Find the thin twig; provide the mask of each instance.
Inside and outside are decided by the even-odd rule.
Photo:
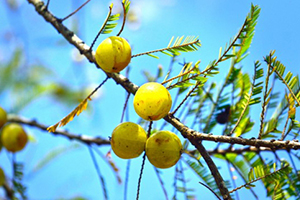
[[[164,186],[164,184],[161,177],[157,168],[153,166],[154,169],[158,178],[162,189],[165,196],[166,200],[168,200],[168,197],[166,189]]]
[[[186,200],[190,199],[188,197],[187,191],[188,192],[186,185],[186,180],[184,175],[184,171],[181,160],[178,164],[180,168],[180,173],[181,171],[180,175],[181,173],[181,178],[183,181],[182,182],[184,190],[185,188],[184,194],[185,192],[184,196],[185,194],[185,200]]]
[[[146,153],[143,154],[143,155],[141,168],[138,181],[137,193],[136,200],[140,199],[139,198],[140,189],[142,176],[144,168],[146,157]]]
[[[120,120],[121,124],[123,121],[127,106],[130,95],[131,94],[127,92],[127,94],[125,102],[122,113],[121,118],[121,122]]]
[[[111,159],[109,156],[105,155],[95,146],[91,144],[90,145],[97,154],[107,163],[115,174],[116,176],[116,178],[119,184],[120,183],[122,182],[122,180],[119,174],[118,175],[119,170],[115,164]]]
[[[161,84],[163,85],[169,82],[181,77],[188,74],[194,70],[195,68],[195,66],[193,67],[189,70],[186,72],[180,74],[174,77],[167,80],[164,80]]]
[[[107,23],[110,16],[111,16],[112,8],[113,7],[109,6],[109,12],[106,19],[105,20],[105,21],[100,29],[100,30],[93,41],[89,49],[90,53],[91,52],[94,45],[96,41],[100,35],[101,33],[104,29]]]
[[[142,176],[144,168],[146,158],[146,154],[145,152],[142,159],[142,163],[139,177],[138,182],[137,194],[136,199],[137,200],[139,199],[139,195],[141,183]],[[153,121],[150,121],[148,129],[147,137],[149,138],[151,134],[151,132]]]
[[[122,32],[124,28],[126,20],[127,13],[126,12],[125,3],[124,5],[125,1],[122,1],[123,13],[124,11],[122,26],[118,34],[117,33],[117,37],[118,35],[119,37]]]
[[[264,124],[265,113],[266,109],[266,105],[268,89],[269,78],[270,76],[271,64],[268,64],[267,75],[266,74],[265,85],[265,90],[263,96],[262,110],[261,113],[260,118],[261,116],[260,123],[260,129],[258,137],[258,139],[262,139],[261,138],[263,134]],[[270,59],[272,59],[271,56],[270,54]]]
[[[197,81],[197,82],[194,87],[190,90],[186,96],[177,107],[174,111],[171,112],[171,115],[174,115],[178,110],[190,96],[194,91],[202,82],[201,81]]]
[[[124,200],[127,200],[127,195],[128,187],[129,177],[130,165],[131,161],[130,158],[127,162],[126,171],[125,177],[124,192]]]
[[[50,1],[51,0],[47,0],[46,7],[46,9],[48,9]]]
[[[89,101],[91,101],[91,97],[104,85],[109,78],[108,76],[90,93],[83,101],[81,101],[79,105],[74,109],[66,116],[58,122],[57,123],[53,125],[48,127],[47,130],[50,132],[55,132],[57,128],[57,127],[61,127],[66,125],[67,124],[71,121],[72,121],[75,116],[79,116],[84,109],[86,108],[88,100]]]
[[[90,1],[91,0],[88,0],[77,9],[73,12],[65,17],[66,18],[61,19],[61,22],[65,21],[67,19],[76,13]]]
[[[96,158],[92,149],[90,146],[88,146],[89,152],[92,159],[93,163],[98,175],[100,182],[102,186],[104,197],[107,200],[108,198],[107,190],[106,189],[105,182],[104,178],[101,173],[100,168],[97,162]]]
[[[199,183],[208,189],[220,200],[222,199],[210,188],[210,187],[205,184],[201,182],[199,182]]]
[[[255,179],[256,180],[253,180],[249,182],[234,189],[228,192],[231,193],[232,193],[236,191],[249,185],[253,184],[253,183],[263,179],[274,174],[275,173],[284,169],[290,166],[288,165],[285,166],[271,173]]]
[[[183,44],[175,46],[169,47],[164,48],[156,50],[146,52],[133,55],[132,54],[132,58],[134,57],[143,56],[141,55],[146,55],[154,53],[159,52],[170,50],[177,48],[179,48],[195,44],[199,42],[199,40],[195,40],[195,41],[188,43]]]
[[[279,140],[283,141],[285,137],[285,132],[290,118],[288,117],[290,116],[287,116],[286,121],[284,127],[282,131],[281,139]]]
[[[253,80],[251,85],[251,89],[248,100],[247,101],[244,107],[244,108],[241,113],[236,123],[235,124],[234,128],[232,128],[231,132],[230,130],[230,135],[232,135],[238,126],[242,119],[249,105],[253,92],[256,78],[256,69],[254,66],[254,73]]]

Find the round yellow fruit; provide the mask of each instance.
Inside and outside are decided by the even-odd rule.
[[[166,116],[170,110],[172,105],[172,99],[170,94],[168,90],[162,85],[158,83],[154,82],[150,82],[141,86],[137,91],[134,98],[134,108],[137,114],[142,118],[146,120],[153,121],[159,120],[160,119]]]
[[[4,172],[0,166],[0,187],[4,185],[5,181],[5,176]]]
[[[161,169],[169,168],[173,166],[177,163],[181,156],[182,149],[182,145],[180,140],[177,135],[172,132],[168,131],[160,131],[150,136],[146,143],[146,147],[145,149],[147,157],[151,164],[158,168],[163,168]]]
[[[116,36],[111,36],[106,39],[100,43],[100,44],[96,50],[95,58],[98,65],[106,72],[119,72],[122,70],[130,63],[131,59],[131,48],[128,42],[124,38]]]
[[[21,151],[26,145],[28,141],[28,137],[22,126],[16,123],[10,123],[3,127],[3,129],[1,135],[1,140],[2,144],[8,151],[15,152]]]
[[[139,125],[131,122],[125,122],[120,124],[113,130],[111,140],[111,145],[112,149],[117,156],[124,159],[128,159],[135,158],[141,155],[141,154],[145,149],[145,145],[147,138],[147,134],[143,128]]]
[[[7,122],[7,114],[5,110],[1,107],[0,108],[0,128],[4,126],[3,125]]]

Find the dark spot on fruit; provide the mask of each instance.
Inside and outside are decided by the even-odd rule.
[[[128,148],[128,145],[126,145],[126,148]]]
[[[155,138],[155,142],[159,145],[161,145],[163,141],[161,139],[157,138],[156,140]]]
[[[139,106],[139,103],[137,103],[137,106]]]

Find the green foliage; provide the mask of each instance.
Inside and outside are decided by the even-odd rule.
[[[248,14],[242,27],[238,33],[234,38],[229,41],[229,45],[226,44],[224,51],[220,47],[219,55],[218,59],[213,61],[208,65],[206,69],[212,70],[216,70],[216,66],[221,62],[225,61],[229,59],[233,59],[235,64],[238,63],[244,59],[247,55],[247,51],[249,48],[251,44],[254,34],[255,27],[257,23],[258,15],[259,17],[260,10],[259,6],[256,6],[252,5],[251,8],[250,13]],[[233,49],[232,53],[228,52],[232,49]]]
[[[23,170],[24,166],[23,163],[15,162],[13,162],[13,179],[14,193],[18,193],[21,197],[23,200],[27,200],[26,192],[26,188],[23,184],[22,182],[23,180]],[[16,195],[17,194],[14,194],[14,198],[17,198]]]
[[[285,70],[286,68],[281,62],[277,60],[277,57],[273,57],[273,56],[275,53],[275,51],[271,51],[270,54],[271,55],[266,56],[265,61],[271,67],[272,71],[276,71],[275,72],[278,77],[287,88],[288,89],[290,94],[292,95],[294,99],[297,103],[297,106],[300,106],[300,97],[299,86],[300,88],[299,80],[298,76],[293,76],[293,74],[289,71],[285,74]]]
[[[208,187],[214,191],[216,191],[217,194],[220,195],[220,193],[216,183],[213,177],[210,172],[210,171],[207,170],[207,168],[203,167],[197,162],[195,162],[191,160],[187,160],[186,162],[189,167],[198,175]],[[225,184],[227,188],[229,188],[231,187],[229,181],[225,181]]]
[[[191,123],[190,129],[198,126],[198,130],[207,134],[214,131],[217,126],[223,126],[223,130],[218,134],[239,137],[253,136],[249,133],[254,127],[254,120],[259,116],[251,117],[251,109],[261,103],[261,111],[259,139],[274,138],[278,139],[279,132],[283,136],[292,136],[296,138],[299,134],[300,123],[295,119],[296,106],[300,106],[300,89],[299,78],[290,72],[285,72],[285,66],[274,56],[274,50],[264,59],[268,67],[266,74],[258,60],[254,64],[254,72],[252,81],[249,74],[243,72],[240,63],[246,58],[254,36],[255,28],[260,11],[260,7],[252,5],[250,11],[237,35],[226,44],[225,48],[220,50],[218,58],[209,63],[204,70],[200,71],[200,60],[195,63],[189,62],[184,63],[180,71],[176,76],[169,78],[172,70],[168,71],[163,82],[168,89],[177,89],[176,100],[185,95],[177,108],[184,105],[181,113],[176,117],[184,123]],[[245,184],[230,191],[231,193],[243,188],[250,189],[253,195],[257,197],[253,190],[256,182],[261,180],[269,196],[273,199],[286,199],[292,196],[300,197],[300,190],[299,171],[295,168],[293,172],[288,162],[282,162],[280,168],[272,161],[266,161],[262,151],[272,151],[277,160],[275,149],[262,148],[258,145],[253,149],[245,147],[238,153],[226,153],[234,152],[236,144],[232,143],[227,149],[220,148],[220,142],[211,153],[215,158],[219,158],[233,167]],[[38,84],[44,77],[52,72],[47,70],[42,66],[34,66],[30,72],[20,79],[13,78],[21,63],[22,59],[22,50],[17,50],[8,64],[0,67],[0,93],[6,88],[10,80],[16,82],[14,90],[18,92],[29,92],[27,87],[34,88],[34,94],[27,101],[22,99],[23,103],[29,102],[46,91],[51,91],[54,96],[70,102],[69,97],[82,97],[80,92],[71,90],[62,84]],[[156,50],[131,56],[134,57],[146,55],[158,58],[154,53],[160,52],[174,58],[185,52],[192,52],[197,51],[201,44],[197,37],[191,36],[183,37],[172,38],[166,48]],[[185,162],[208,187],[220,195],[217,184],[212,174],[205,165],[200,162],[200,156],[201,152],[188,150],[188,139],[184,144],[184,150],[191,158]],[[188,181],[185,177],[185,168],[182,167],[182,158],[177,166],[174,181],[175,193],[173,199],[176,199],[176,193],[184,194],[185,199],[193,199],[193,189],[187,186]],[[106,186],[103,174],[100,170],[94,151],[104,159],[114,171],[120,184],[121,180],[118,173],[118,169],[110,158],[104,156],[89,145],[90,154],[104,193],[104,198],[108,198]],[[91,93],[87,97],[69,114],[56,124],[48,128],[49,132],[54,132],[58,126],[64,126],[85,109],[93,94],[106,82],[107,78]],[[33,171],[37,172],[68,151],[78,148],[78,144],[72,146],[55,149],[45,156],[35,167]],[[117,25],[120,14],[111,15],[113,6],[111,3],[108,15],[96,38],[101,34],[110,34]],[[23,171],[22,165],[14,164],[14,186],[17,192],[26,200],[25,188],[22,184]],[[219,73],[219,63],[231,60],[228,72],[223,81],[210,82],[210,78]],[[147,81],[157,81],[164,75],[163,70],[160,66],[156,76],[147,71],[143,71]],[[287,87],[288,93],[281,98],[280,92],[275,92],[275,80],[279,80]],[[131,1],[123,0],[122,4],[124,11],[123,25],[118,35],[122,32]],[[224,113],[229,108],[224,123],[217,120],[217,116]],[[270,118],[267,114],[270,110],[274,111]],[[225,181],[226,188],[230,188],[229,181]],[[272,85],[270,82],[271,76],[275,77]],[[161,171],[156,170],[159,180]],[[138,185],[138,195],[141,179],[141,174]],[[295,157],[299,159],[299,153],[295,152]],[[72,198],[80,200],[85,198],[79,197]],[[164,190],[164,183],[160,180],[161,184]],[[266,81],[260,81],[264,77]],[[185,117],[183,111],[187,111]],[[286,122],[283,128],[283,122]]]
[[[165,48],[147,52],[134,55],[131,57],[135,57],[143,55],[148,55],[155,58],[160,58],[157,56],[153,55],[153,53],[160,52],[172,57],[181,55],[181,52],[190,52],[197,51],[201,44],[198,38],[199,37],[191,36],[187,36],[185,39],[184,36],[178,37],[176,38],[174,42],[173,43],[174,37],[173,35],[167,47]]]
[[[113,30],[117,25],[118,24],[114,22],[118,20],[119,20],[120,14],[111,15],[112,7],[113,9],[113,5],[112,3],[109,7],[109,12],[107,17],[103,25],[102,26],[100,33],[104,34],[108,34],[112,32]]]
[[[177,193],[181,193],[185,198],[185,199],[190,200],[195,199],[195,196],[192,194],[190,193],[194,192],[194,189],[192,188],[188,188],[187,185],[188,181],[185,177],[185,173],[186,169],[182,167],[182,161],[180,160],[178,164],[176,166],[175,176],[174,185],[175,189],[175,193],[172,199],[174,200],[179,199],[181,199],[177,197]],[[181,185],[183,186],[179,186],[179,184]]]
[[[125,14],[127,14],[130,8],[130,3],[132,3],[128,0],[122,0],[122,3],[125,9]]]

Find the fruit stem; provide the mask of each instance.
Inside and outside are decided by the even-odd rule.
[[[147,137],[149,138],[151,134],[151,132],[153,121],[150,121],[148,129],[148,132]]]

